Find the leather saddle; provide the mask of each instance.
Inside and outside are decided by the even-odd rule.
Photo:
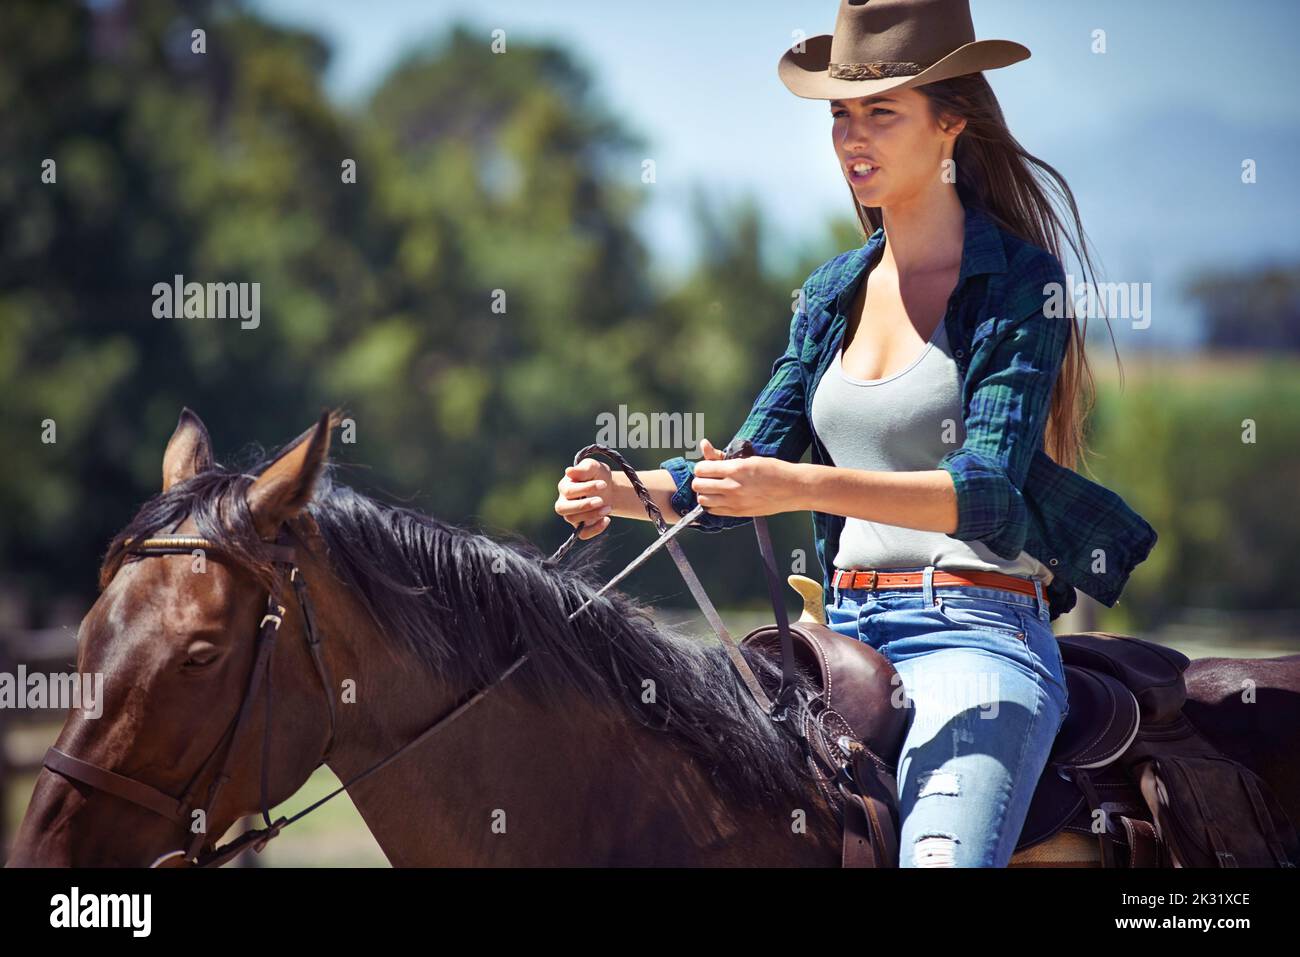
[[[1020,852],[1067,830],[1099,838],[1106,866],[1154,866],[1158,857],[1156,830],[1138,787],[1118,760],[1135,741],[1140,725],[1177,719],[1186,697],[1183,672],[1190,660],[1176,650],[1137,638],[1104,632],[1058,635],[1071,705],[1034,795],[1016,851]],[[797,669],[810,679],[818,694],[798,714],[814,776],[842,815],[845,831],[845,866],[896,866],[898,825],[896,769],[910,713],[902,704],[901,680],[890,662],[875,649],[815,621],[790,622]],[[779,657],[779,630],[774,623],[751,631],[740,644],[775,659]],[[1106,828],[1097,833],[1098,811]]]

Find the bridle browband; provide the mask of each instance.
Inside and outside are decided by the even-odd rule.
[[[252,845],[257,852],[287,827],[445,728],[522,665],[528,656],[522,654],[489,685],[470,695],[423,732],[375,764],[348,779],[329,794],[290,817],[271,820],[268,803],[270,730],[273,716],[271,670],[272,656],[286,610],[278,601],[276,588],[271,588],[258,630],[253,665],[239,710],[217,745],[193,776],[179,799],[150,785],[73,756],[51,746],[42,761],[48,770],[118,797],[173,821],[188,822],[195,811],[202,810],[203,828],[196,832],[188,847],[163,854],[150,866],[157,867],[177,859],[197,867],[221,866]],[[253,699],[264,684],[267,704],[261,756],[260,805],[265,827],[248,831],[224,845],[204,851],[208,818],[225,783],[229,780],[235,743],[251,712]],[[303,620],[304,636],[325,696],[330,719],[330,736],[318,767],[329,759],[337,733],[337,719],[331,680],[321,650],[302,573],[298,566],[293,534],[284,525],[275,542],[262,543],[274,565],[289,568],[289,577]],[[221,546],[203,537],[163,534],[127,544],[125,551],[144,557],[185,554],[201,549],[208,557],[221,557]],[[219,773],[213,779],[201,804],[193,799],[196,788],[218,755],[222,755]]]

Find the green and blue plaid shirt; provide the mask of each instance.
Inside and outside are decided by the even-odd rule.
[[[1046,590],[1053,620],[1075,606],[1075,587],[1113,608],[1133,569],[1147,557],[1157,539],[1156,531],[1115,493],[1054,462],[1042,448],[1051,392],[1070,340],[1072,319],[1047,315],[1048,284],[1066,296],[1064,269],[1057,258],[1002,229],[985,211],[967,206],[960,274],[943,321],[963,380],[965,442],[936,463],[953,477],[960,519],[952,538],[981,542],[1002,558],[1013,559],[1023,550],[1052,569],[1054,578]],[[791,324],[789,344],[737,435],[750,440],[757,454],[798,462],[811,443],[813,463],[834,465],[811,423],[811,396],[840,346],[851,301],[884,244],[884,229],[878,229],[863,246],[839,255],[815,269],[806,282]],[[815,542],[827,596],[845,517],[812,511]],[[691,486],[695,462],[678,455],[659,464],[673,475],[677,488],[670,502],[683,515],[698,503]],[[745,525],[752,519],[704,513],[695,524],[705,532]]]

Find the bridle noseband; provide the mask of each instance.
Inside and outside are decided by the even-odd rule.
[[[218,744],[191,779],[179,799],[142,782],[75,757],[53,746],[48,749],[43,761],[45,769],[116,796],[171,820],[188,823],[195,811],[201,810],[204,827],[195,834],[188,847],[163,854],[151,866],[156,867],[176,861],[200,867],[221,866],[252,845],[257,852],[288,826],[446,727],[523,664],[527,656],[519,656],[492,684],[466,698],[426,730],[382,760],[347,780],[337,789],[291,817],[271,820],[268,803],[269,781],[269,749],[273,699],[271,677],[272,655],[286,610],[273,587],[268,594],[266,609],[258,628],[253,664],[240,708]],[[265,827],[248,831],[224,845],[203,852],[209,815],[230,775],[235,743],[251,712],[253,699],[264,684],[267,704],[261,756],[260,805]],[[286,568],[304,622],[304,635],[328,706],[331,734],[318,767],[328,760],[336,738],[337,720],[332,684],[317,634],[293,536],[284,525],[274,543],[263,543],[275,567]],[[127,544],[126,551],[143,557],[187,554],[200,549],[209,557],[221,557],[221,546],[205,538],[180,535],[160,535]],[[222,755],[220,767],[201,803],[194,800],[194,791],[218,755]]]

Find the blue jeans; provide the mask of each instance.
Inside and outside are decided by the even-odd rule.
[[[1005,867],[1013,856],[1034,791],[1069,707],[1063,665],[1041,582],[1035,582],[1035,595],[971,586],[933,585],[934,566],[926,566],[923,587],[884,589],[835,589],[834,601],[826,607],[829,628],[871,645],[894,664],[903,685],[894,698],[910,711],[898,766],[900,867]]]

